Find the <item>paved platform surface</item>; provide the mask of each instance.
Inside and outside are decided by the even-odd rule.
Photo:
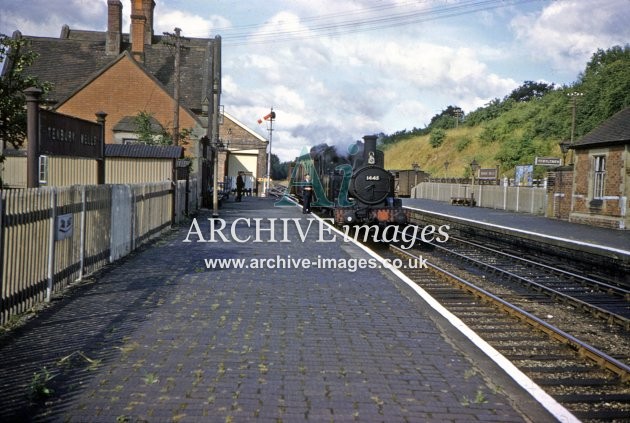
[[[617,230],[597,227],[522,213],[518,213],[479,207],[471,207],[452,205],[448,202],[443,202],[425,199],[403,199],[403,205],[405,206],[477,221],[535,233],[545,236],[551,236],[581,243],[585,243],[622,251],[630,255],[630,230]]]
[[[553,420],[549,414],[499,368],[435,313],[405,285],[377,269],[269,269],[206,268],[204,259],[226,258],[266,259],[276,257],[349,259],[367,254],[352,244],[316,242],[320,234],[311,229],[303,243],[295,224],[287,225],[286,242],[182,242],[195,227],[186,225],[96,274],[91,281],[83,282],[11,334],[0,339],[0,421],[136,422],[189,421],[307,421],[465,422],[484,421],[507,422]],[[226,235],[236,218],[299,218],[305,231],[307,219],[297,208],[274,208],[272,200],[247,197],[242,203],[228,202],[219,213],[226,223]],[[242,239],[256,234],[241,219],[232,233]],[[202,234],[210,234],[207,210],[197,217]],[[51,378],[33,379],[34,374],[45,375],[44,368]],[[274,237],[283,239],[281,224]],[[41,394],[28,399],[30,391]],[[40,395],[48,388],[51,395]]]

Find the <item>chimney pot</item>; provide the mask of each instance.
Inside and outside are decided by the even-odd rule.
[[[142,63],[144,58],[146,17],[143,10],[143,0],[133,0],[132,4],[131,25],[130,38],[131,36],[131,51],[134,58]]]
[[[106,38],[106,55],[118,55],[120,52],[122,36],[122,4],[120,0],[108,0],[108,26]]]
[[[151,45],[154,32],[153,28],[154,12],[155,3],[154,0],[143,0],[143,13],[146,19],[145,24],[145,36],[144,41],[146,45]]]

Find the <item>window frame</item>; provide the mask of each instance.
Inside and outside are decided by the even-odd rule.
[[[606,155],[594,155],[593,158],[593,199],[603,199],[605,195],[606,163],[607,159]]]
[[[48,184],[49,170],[49,157],[46,155],[40,155],[38,161],[38,180],[39,184],[44,184],[44,185]]]

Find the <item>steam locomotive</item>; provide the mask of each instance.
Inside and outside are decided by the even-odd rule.
[[[395,197],[394,176],[384,168],[384,154],[376,149],[377,136],[371,135],[363,136],[363,144],[359,141],[349,149],[348,155],[339,154],[336,148],[325,144],[313,147],[307,157],[299,157],[293,175],[294,181],[302,181],[307,171],[312,177],[315,199],[312,206],[333,217],[336,225],[373,224],[385,225],[392,224],[406,224],[409,218],[408,212],[402,208],[402,200]],[[300,185],[296,183],[296,195],[301,196]]]

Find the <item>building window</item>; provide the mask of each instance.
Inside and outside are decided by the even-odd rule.
[[[606,156],[594,156],[594,186],[593,199],[600,199],[604,197],[605,180],[606,166]]]
[[[40,156],[39,157],[39,183],[44,185],[47,184],[48,178],[48,156],[42,155]]]

